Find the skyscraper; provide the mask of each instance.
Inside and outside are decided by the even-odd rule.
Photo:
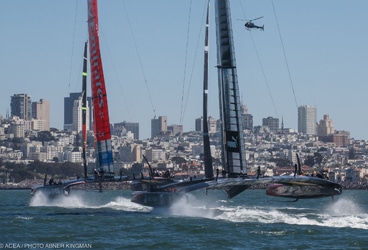
[[[49,131],[50,129],[50,102],[44,99],[40,99],[40,101],[38,102],[32,102],[32,118],[43,121],[42,122],[43,126],[41,130],[45,131]]]
[[[243,104],[242,106],[241,104],[242,112],[241,118],[242,116],[243,129],[253,130],[253,115],[251,114],[249,114],[247,106]]]
[[[71,130],[73,129],[73,113],[74,101],[79,99],[82,95],[82,92],[78,92],[76,93],[70,93],[70,96],[68,97],[64,97],[64,129]]]
[[[217,121],[211,116],[209,116],[208,119],[208,129],[209,133],[215,133],[217,130]],[[198,131],[203,132],[203,117],[195,119],[195,131]]]
[[[203,131],[203,117],[195,119],[195,131]]]
[[[320,136],[327,136],[335,133],[334,129],[333,122],[329,117],[329,115],[325,114],[322,121],[321,119],[317,127],[317,135]]]
[[[73,113],[74,101],[79,99],[82,95],[82,92],[77,92],[75,93],[70,93],[70,97],[64,97],[64,129],[68,130],[72,130],[73,128]],[[89,127],[92,128],[93,126],[92,111],[92,102],[91,97],[87,97],[88,112],[87,116],[89,116],[90,117],[89,122]]]
[[[270,128],[269,129],[273,132],[277,132],[279,128],[279,120],[278,118],[268,117],[267,118],[263,118],[262,125],[262,126],[266,126]]]
[[[129,122],[123,121],[125,122],[114,123],[112,132],[114,135],[121,136],[125,135],[129,131],[134,134],[134,139],[139,139],[139,123]]]
[[[303,133],[309,135],[316,135],[316,129],[317,111],[316,107],[312,106],[304,105],[298,107],[298,131],[299,133]]]
[[[78,132],[82,131],[82,97],[79,97],[78,99],[74,101],[73,112],[73,118],[72,125],[73,123],[72,129],[73,131],[77,131]],[[87,106],[86,125],[86,130],[88,130],[90,129],[89,124],[89,104],[87,100]]]
[[[11,110],[11,116],[17,116],[21,119],[26,120],[30,120],[32,117],[32,106],[31,97],[26,94],[14,94],[11,98],[11,104],[10,102]]]
[[[162,134],[166,134],[167,130],[167,117],[165,116],[161,116],[156,119],[151,119],[151,137],[153,137]]]

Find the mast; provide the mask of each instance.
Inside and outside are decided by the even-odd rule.
[[[87,51],[88,43],[87,41],[85,42],[84,51],[83,65],[82,80],[82,128],[83,148],[83,160],[84,172],[85,180],[87,180],[87,169],[86,150],[86,125],[87,105],[87,93],[86,88],[87,90],[86,84],[87,86]]]
[[[216,14],[216,28],[217,46],[218,76],[219,98],[222,142],[222,161],[224,166],[224,170],[228,172],[229,176],[236,176],[242,173],[246,173],[245,152],[241,113],[240,99],[237,75],[235,55],[232,32],[230,10],[230,4],[228,0],[216,0],[215,4]]]
[[[213,178],[213,170],[211,153],[210,149],[210,145],[208,123],[208,113],[207,115],[208,107],[208,60],[209,46],[208,42],[209,32],[209,15],[210,1],[208,1],[206,21],[205,36],[204,59],[204,69],[203,92],[203,136],[204,152],[205,178]]]
[[[89,43],[90,54],[91,76],[92,97],[95,135],[96,141],[96,168],[102,172],[103,171],[104,178],[110,178],[114,177],[111,137],[109,116],[106,90],[101,58],[99,41],[98,20],[98,15],[97,0],[87,0],[88,10],[88,21]]]

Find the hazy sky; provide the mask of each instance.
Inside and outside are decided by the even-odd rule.
[[[368,139],[368,117],[366,109],[368,105],[368,0],[311,0],[307,1],[279,0],[231,0],[233,36],[234,37],[239,85],[243,101],[254,118],[254,125],[261,125],[263,118],[270,116],[284,119],[284,127],[297,129],[297,105],[312,105],[317,107],[317,121],[323,119],[323,115],[328,114],[333,121],[335,129],[349,131],[354,139]],[[99,0],[100,39],[103,64],[107,89],[111,123],[126,121],[140,123],[140,138],[149,138],[151,119],[155,116],[168,116],[168,124],[182,124],[185,131],[194,130],[194,119],[201,117],[203,73],[204,17],[207,0]],[[81,91],[83,45],[88,38],[87,27],[87,0],[52,1],[48,0],[1,0],[0,5],[0,28],[1,32],[0,61],[1,82],[0,101],[0,116],[10,112],[10,97],[15,94],[28,93],[34,102],[42,98],[50,101],[52,127],[63,129],[63,100],[69,93]],[[214,1],[211,1],[209,115],[218,118],[218,109]],[[256,25],[265,25],[264,31],[257,30],[247,31],[241,19],[252,19],[260,16],[264,18],[254,21]]]

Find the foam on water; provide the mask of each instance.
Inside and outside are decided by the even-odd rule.
[[[176,216],[197,217],[235,222],[244,222],[268,224],[271,223],[282,223],[294,225],[307,225],[336,228],[354,228],[368,230],[368,213],[361,208],[354,200],[343,198],[338,199],[335,203],[329,203],[321,208],[307,208],[299,205],[298,207],[283,204],[282,206],[258,206],[236,205],[231,201],[217,200],[216,202],[190,194],[178,201],[169,208],[156,208],[154,209],[131,202],[129,198],[120,196],[115,197],[111,200],[100,200],[95,194],[87,195],[84,193],[73,193],[66,197],[59,197],[55,199],[49,199],[41,194],[36,194],[30,202],[30,206],[52,206],[70,208],[89,208],[93,209],[104,208],[109,208],[122,211],[150,213],[161,217]]]
[[[38,193],[33,196],[30,202],[30,206],[39,207],[37,206],[53,207],[76,208],[89,208],[93,209],[106,208],[110,208],[118,210],[129,211],[147,212],[151,210],[150,209],[131,202],[129,198],[123,197],[116,197],[111,201],[104,201],[92,194],[87,196],[83,193],[75,193],[75,192],[67,196],[61,196],[51,199],[41,193]]]
[[[41,206],[50,206],[72,208],[85,208],[90,206],[86,203],[86,202],[84,197],[77,194],[71,194],[68,196],[62,196],[62,195],[51,199],[44,194],[42,193],[36,193],[32,198],[30,202],[30,206],[36,206],[34,207]]]
[[[130,211],[144,212],[148,212],[152,209],[151,208],[139,205],[140,204],[132,203],[130,200],[130,199],[123,197],[118,197],[113,201],[109,202],[106,204],[101,206],[101,207],[108,208],[112,208],[117,210]]]
[[[368,214],[362,211],[358,205],[352,201],[347,199],[341,199],[337,202],[330,205],[321,211],[317,210],[312,210],[305,208],[300,208],[296,209],[292,207],[288,208],[283,207],[282,209],[275,207],[254,207],[250,208],[243,206],[220,208],[218,209],[223,209],[223,213],[215,217],[215,219],[220,219],[235,222],[243,222],[266,223],[264,224],[273,223],[283,223],[295,225],[311,225],[325,227],[340,228],[351,227],[349,228],[368,229]]]

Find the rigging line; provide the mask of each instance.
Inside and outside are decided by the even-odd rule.
[[[184,105],[183,114],[183,120],[184,118],[186,109],[188,101],[190,90],[191,85],[195,67],[197,58],[198,52],[200,45],[200,40],[202,32],[202,31],[204,28],[204,27],[203,23],[205,22],[206,12],[206,7],[208,4],[209,3],[205,2],[203,14],[198,36],[196,49],[193,62],[190,76],[189,81],[186,97]]]
[[[277,16],[276,11],[273,0],[271,0],[271,1],[273,8],[275,18],[278,30],[279,36],[281,43],[283,51],[283,53],[287,69],[289,77],[290,82],[292,89],[293,94],[296,107],[298,108],[298,106],[295,92],[290,70],[287,58],[283,41],[281,34],[281,33]]]
[[[71,55],[70,68],[69,72],[68,87],[68,92],[67,94],[71,93],[70,92],[71,75],[72,75],[73,62],[74,48],[75,43],[76,25],[77,15],[78,5],[78,1],[76,1],[75,13],[74,18],[74,26],[72,40],[72,48]]]
[[[183,110],[185,91],[186,72],[187,64],[188,51],[189,35],[190,27],[191,13],[192,1],[190,1],[189,7],[189,11],[188,24],[187,31],[185,55],[184,66],[183,83],[182,89],[181,104],[180,122],[181,125],[183,121]]]
[[[265,82],[271,99],[276,115],[277,119],[279,117],[278,114],[278,112],[274,101],[270,87],[265,73],[264,68],[259,56],[257,48],[253,37],[251,33],[251,38],[255,51],[255,52],[257,56],[258,62],[260,66],[263,76]]]
[[[122,2],[127,19],[129,28],[135,48],[135,49],[138,59],[141,71],[144,78],[144,80],[149,97],[152,109],[153,109],[154,118],[156,118],[156,110],[154,106],[152,97],[148,83],[144,69],[140,55],[136,41],[131,24],[128,13],[125,3],[125,1],[123,0]]]
[[[272,92],[269,85],[265,72],[263,65],[258,52],[257,47],[255,42],[251,31],[250,30],[250,34],[252,42],[257,58],[259,64],[262,72],[263,77],[267,87],[268,92],[270,96],[271,101],[273,105],[274,110],[278,119],[278,116],[279,118],[277,109],[272,95]],[[244,9],[242,4],[239,0],[239,2],[241,6],[242,11],[245,19],[248,20],[246,17]]]
[[[124,91],[121,85],[122,81],[120,80],[119,75],[117,72],[113,59],[112,54],[110,51],[108,44],[105,38],[105,36],[103,30],[99,30],[99,31],[102,35],[102,40],[103,38],[104,42],[106,45],[107,52],[111,60],[112,67],[116,76],[118,84],[119,87],[121,92],[122,98],[124,102],[124,104],[126,108],[127,114],[130,120],[132,120],[132,117],[130,111],[129,106],[125,97],[124,92]],[[106,76],[105,77],[106,79]]]

